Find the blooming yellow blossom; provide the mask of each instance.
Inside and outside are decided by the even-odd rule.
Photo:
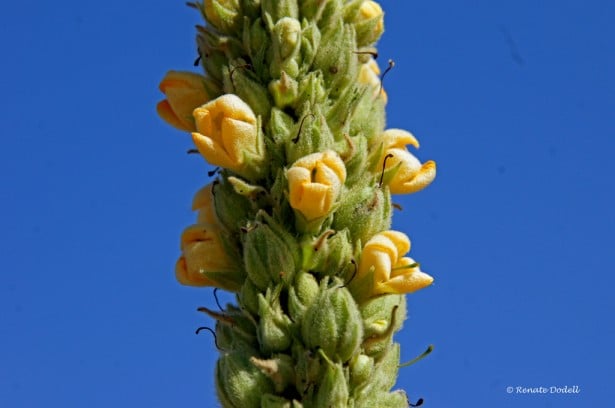
[[[389,129],[383,133],[384,152],[379,162],[378,169],[384,169],[385,173],[390,170],[394,172],[392,178],[387,182],[392,194],[405,194],[417,192],[426,187],[435,179],[436,173],[436,163],[433,161],[429,161],[423,164],[413,155],[408,151],[405,145],[410,144],[417,148],[419,147],[419,143],[413,135],[406,131],[398,129]]]
[[[380,75],[381,71],[376,61],[372,58],[366,63],[361,66],[359,73],[358,81],[362,84],[371,86],[374,90],[373,94],[376,98],[379,94],[383,99],[386,104],[388,99],[387,95],[381,85]]]
[[[287,172],[289,187],[289,199],[291,207],[301,213],[308,221],[320,218],[329,214],[338,197],[346,178],[346,167],[337,153],[331,150],[323,152],[310,154],[297,160]]]
[[[196,121],[197,132],[192,133],[193,140],[197,148],[209,163],[218,166],[229,169],[248,178],[252,178],[256,172],[253,166],[257,167],[264,159],[264,144],[258,128],[258,121],[252,109],[240,98],[233,94],[227,94],[217,98],[194,110],[193,115]]]
[[[159,86],[160,90],[165,94],[166,99],[158,103],[157,107],[157,111],[160,117],[173,126],[184,131],[195,131],[195,126],[192,114],[193,110],[199,106],[207,102],[209,98],[204,87],[204,76],[190,72],[173,71],[169,71],[162,80]]]
[[[359,279],[373,273],[373,286],[372,295],[376,295],[388,293],[395,293],[400,294],[413,292],[428,286],[433,282],[433,278],[419,269],[412,258],[403,257],[410,249],[410,241],[406,235],[397,231],[386,231],[373,236],[365,245],[362,252],[357,275]]]
[[[181,244],[182,254],[176,264],[176,276],[178,281],[184,285],[195,286],[215,286],[227,289],[233,289],[233,285],[229,283],[230,279],[223,276],[226,274],[231,275],[235,272],[235,268],[225,252],[219,236],[219,230],[215,225],[207,224],[196,224],[185,229],[181,237]]]

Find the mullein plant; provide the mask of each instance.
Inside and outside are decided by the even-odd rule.
[[[188,4],[199,11],[206,23],[197,27],[198,60],[204,73],[169,71],[159,86],[166,97],[157,107],[159,115],[171,125],[190,134],[197,153],[216,168],[209,183],[195,193],[192,205],[197,221],[183,231],[175,273],[180,284],[221,289],[234,293],[237,301],[222,310],[198,309],[215,319],[215,341],[220,354],[215,373],[217,395],[223,407],[297,408],[302,407],[406,407],[411,405],[404,391],[392,391],[399,370],[400,346],[392,340],[406,317],[405,295],[431,285],[433,278],[420,270],[418,263],[408,256],[410,241],[404,233],[391,230],[392,194],[411,194],[429,185],[437,174],[434,161],[422,163],[407,149],[420,146],[413,134],[401,129],[385,129],[386,96],[374,46],[383,32],[383,12],[378,2],[359,0],[207,0]]]

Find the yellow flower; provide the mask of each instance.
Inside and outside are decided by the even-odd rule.
[[[204,77],[195,73],[175,71],[169,71],[162,80],[159,86],[160,90],[166,95],[166,99],[158,103],[157,107],[157,111],[160,117],[173,126],[184,131],[195,131],[195,126],[192,114],[193,110],[199,106],[207,102],[209,98],[204,87]]]
[[[411,293],[430,285],[434,281],[431,276],[421,271],[412,258],[403,257],[410,249],[410,241],[405,234],[395,231],[387,231],[374,235],[365,245],[362,252],[357,275],[359,279],[368,276],[372,273],[373,281],[372,295],[376,295],[388,293],[394,293],[398,294]]]
[[[405,145],[410,144],[417,148],[419,147],[419,143],[413,135],[406,131],[398,129],[388,129],[383,134],[384,152],[379,162],[378,169],[382,170],[384,166],[385,173],[392,172],[392,176],[388,181],[388,185],[392,194],[405,194],[417,192],[426,187],[435,179],[436,173],[436,163],[433,161],[429,161],[423,164],[413,155],[408,151]]]
[[[218,219],[216,213],[214,201],[213,188],[214,184],[210,183],[198,191],[193,198],[192,207],[192,211],[198,211],[197,216],[197,224],[205,224],[218,225]]]
[[[196,224],[185,229],[181,236],[181,246],[182,254],[176,264],[176,278],[182,284],[192,286],[214,286],[230,290],[237,290],[242,282],[235,282],[236,269],[224,250],[220,237],[220,231],[215,225],[207,224]]]
[[[373,87],[374,89],[373,95],[376,97],[380,94],[386,104],[388,98],[386,93],[381,85],[380,74],[380,69],[376,61],[372,57],[370,61],[362,65],[360,69],[358,79],[359,83]]]
[[[337,153],[331,150],[323,152],[311,154],[296,161],[287,172],[289,187],[289,199],[291,207],[299,212],[309,221],[323,217],[329,214],[338,197],[346,178],[346,167]]]
[[[260,132],[257,119],[251,108],[235,94],[227,94],[217,98],[194,110],[193,115],[196,121],[197,132],[192,133],[193,140],[200,153],[204,156],[207,161],[213,165],[229,169],[239,174],[252,179],[259,173],[258,168],[264,160],[264,143]]]

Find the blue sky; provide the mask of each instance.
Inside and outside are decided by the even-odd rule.
[[[554,407],[605,406],[610,402],[615,335],[614,304],[614,163],[610,155],[615,147],[615,4],[605,1],[385,1],[386,32],[379,46],[381,62],[393,58],[397,66],[386,76],[389,126],[410,129],[422,142],[419,157],[438,161],[437,182],[417,195],[394,197],[404,208],[395,216],[395,228],[407,232],[413,242],[412,254],[437,281],[432,287],[409,297],[410,317],[399,336],[404,360],[410,360],[432,342],[436,348],[430,357],[402,371],[397,385],[430,407]],[[191,69],[195,54],[193,38],[198,15],[179,1],[33,2],[8,3],[0,16],[1,84],[4,96],[0,117],[3,147],[0,151],[1,258],[0,317],[0,407],[215,406],[212,375],[216,352],[209,334],[194,335],[195,327],[213,323],[195,311],[197,306],[213,306],[212,290],[185,288],[175,282],[173,272],[181,229],[192,222],[191,195],[208,180],[202,159],[184,154],[191,142],[187,136],[166,126],[155,114],[159,81],[168,69]],[[507,395],[506,386],[545,387],[579,385],[580,395]]]

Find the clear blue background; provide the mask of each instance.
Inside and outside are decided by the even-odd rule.
[[[398,386],[407,390],[413,401],[423,396],[427,407],[583,407],[611,405],[615,339],[613,277],[615,102],[615,4],[608,1],[386,1],[386,32],[380,44],[381,64],[392,58],[397,66],[386,78],[389,126],[410,129],[422,143],[419,157],[438,161],[437,182],[419,194],[394,198],[405,210],[396,214],[395,227],[408,233],[413,241],[412,255],[437,279],[434,286],[409,297],[411,315],[398,339],[403,345],[403,360],[410,360],[432,342],[437,348],[429,358],[401,371]],[[216,353],[210,334],[193,335],[195,327],[214,324],[194,308],[213,305],[212,290],[180,287],[174,280],[173,270],[181,229],[192,222],[191,195],[207,181],[207,167],[199,157],[184,154],[191,144],[189,137],[165,125],[155,114],[159,81],[168,69],[191,69],[196,54],[193,38],[198,15],[181,1],[8,2],[0,15],[1,84],[0,214],[0,407],[215,406],[212,374]],[[579,395],[508,395],[506,386],[580,386]]]

